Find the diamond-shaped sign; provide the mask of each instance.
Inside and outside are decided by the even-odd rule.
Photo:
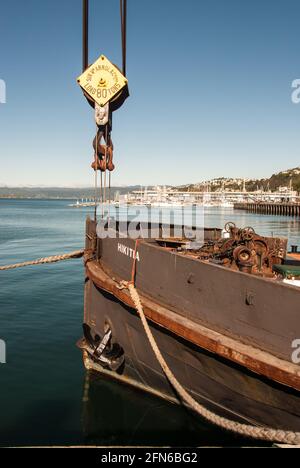
[[[102,54],[96,61],[95,63],[90,66],[78,77],[77,81],[84,91],[96,102],[101,106],[103,106],[119,93],[121,89],[127,85],[127,80],[118,69],[115,65],[114,65]]]

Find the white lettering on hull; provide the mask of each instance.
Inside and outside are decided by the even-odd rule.
[[[137,250],[135,253],[135,250],[123,244],[119,243],[118,244],[118,252],[119,252],[133,259],[137,258],[135,259],[140,262],[139,253]]]

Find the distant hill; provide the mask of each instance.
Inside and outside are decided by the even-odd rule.
[[[90,187],[84,188],[68,188],[46,187],[0,187],[0,198],[22,198],[45,199],[84,199],[88,198],[89,199],[94,197],[94,188]],[[133,190],[139,189],[141,186],[129,186],[127,187],[111,187],[111,197],[114,198],[117,193],[124,194]],[[98,192],[100,195],[100,190],[98,187]],[[108,195],[108,188],[107,193]]]
[[[195,184],[189,184],[178,187],[179,190],[186,191],[205,191],[209,185],[211,191],[218,191],[223,189],[228,190],[242,190],[245,183],[245,191],[254,191],[259,189],[275,191],[279,189],[279,187],[288,186],[292,185],[293,189],[300,192],[300,167],[299,167],[275,173],[271,177],[263,179],[253,179],[231,178],[217,178]]]
[[[300,192],[300,166],[295,168],[286,170],[273,175],[268,178],[260,179],[224,178],[215,178],[207,181],[203,181],[195,184],[185,184],[175,188],[181,191],[205,191],[209,187],[211,191],[230,190],[243,190],[244,184],[246,191],[254,191],[259,189],[275,191],[282,187],[292,185],[293,189]],[[94,187],[80,188],[41,187],[10,187],[0,186],[0,198],[22,198],[45,199],[90,199],[94,197]],[[139,185],[133,185],[124,187],[111,187],[111,198],[114,199],[117,193],[121,194],[125,194],[134,190],[138,190],[142,187]],[[98,192],[100,195],[100,189],[98,186]]]

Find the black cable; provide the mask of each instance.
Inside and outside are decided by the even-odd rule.
[[[120,8],[121,28],[121,33],[122,53],[122,67],[123,75],[126,76],[126,55],[127,43],[126,45],[127,39],[127,0],[120,0]]]
[[[83,8],[83,14],[82,19],[83,17],[82,32],[82,66],[83,72],[87,69],[88,65],[88,50],[89,28],[89,0],[83,0],[82,6]]]

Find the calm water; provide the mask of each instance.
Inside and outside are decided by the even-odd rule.
[[[81,259],[52,265],[36,266],[0,273],[0,338],[6,341],[7,349],[7,363],[0,365],[0,445],[51,445],[55,444],[150,445],[236,445],[250,443],[221,432],[190,415],[187,411],[115,383],[87,375],[82,364],[81,353],[74,345],[80,336],[83,311],[83,269]],[[12,263],[77,249],[83,247],[85,217],[92,209],[71,209],[66,201],[0,200],[0,264]],[[265,216],[235,212],[231,209],[208,208],[205,212],[205,225],[220,227],[227,221],[231,220],[241,227],[251,225],[260,233],[288,236],[291,243],[300,243],[300,222],[292,218]],[[84,386],[87,390],[84,398]]]

